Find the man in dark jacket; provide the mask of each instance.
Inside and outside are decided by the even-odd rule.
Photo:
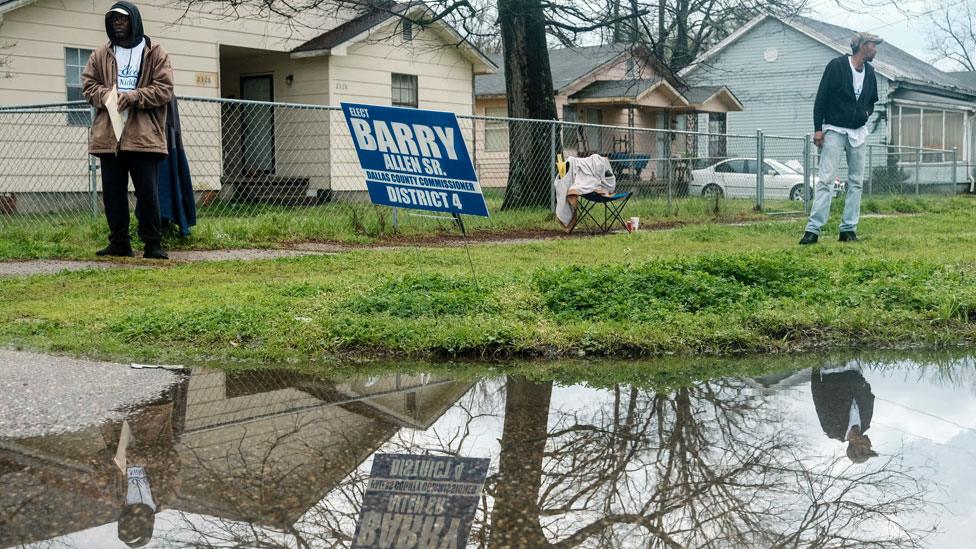
[[[821,151],[818,182],[808,223],[800,245],[815,244],[829,215],[831,199],[831,187],[837,172],[842,152],[846,153],[848,170],[847,193],[840,228],[840,242],[857,241],[856,231],[859,215],[865,156],[865,145],[869,132],[867,124],[878,98],[877,85],[874,68],[870,63],[875,57],[877,44],[882,43],[882,39],[870,33],[863,32],[855,35],[851,43],[853,55],[844,55],[830,61],[825,69],[818,90],[814,107],[814,143]]]
[[[872,443],[864,433],[870,428],[875,399],[870,386],[864,378],[859,369],[842,367],[825,369],[815,368],[811,375],[811,389],[817,414],[825,434],[832,439],[848,442],[847,455],[853,462],[860,463],[877,455],[872,449]]]
[[[109,42],[96,50],[89,59],[82,75],[83,96],[98,110],[92,126],[89,152],[101,160],[103,201],[110,231],[109,246],[95,253],[104,256],[133,256],[129,233],[128,182],[130,175],[135,190],[139,237],[145,245],[144,257],[154,259],[169,259],[161,245],[161,227],[156,180],[157,164],[167,153],[167,141],[165,131],[168,104],[173,93],[173,72],[167,53],[144,34],[141,16],[137,7],[129,2],[115,2],[104,18]],[[109,112],[116,97],[118,110],[123,124],[121,134],[117,137]]]

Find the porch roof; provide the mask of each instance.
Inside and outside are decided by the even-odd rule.
[[[726,86],[710,87],[694,87],[680,91],[662,78],[651,79],[605,80],[596,81],[568,97],[570,104],[624,104],[637,106],[654,107],[672,110],[711,112],[735,112],[743,110],[743,105]]]

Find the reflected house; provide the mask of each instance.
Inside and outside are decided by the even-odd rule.
[[[161,509],[171,509],[283,529],[292,524],[402,428],[428,429],[472,384],[422,375],[396,375],[339,383],[309,375],[286,372],[247,372],[230,374],[217,371],[195,371],[178,388],[164,410],[175,435],[163,471],[152,478],[154,497],[159,489]],[[45,540],[116,521],[121,508],[124,482],[111,460],[115,450],[118,423],[60,435],[27,439],[0,439],[0,546]]]
[[[211,371],[190,378],[186,423],[182,437],[183,483],[178,509],[282,529],[292,524],[402,428],[426,429],[470,388],[470,383],[437,380],[425,375],[398,375],[338,384],[310,376],[273,372],[233,374]]]

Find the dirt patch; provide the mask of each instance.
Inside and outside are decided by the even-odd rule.
[[[234,260],[252,260],[273,259],[289,257],[298,257],[310,255],[321,255],[343,251],[342,249],[335,248],[325,249],[301,248],[293,249],[244,249],[169,251],[168,254],[173,262],[225,261]]]
[[[0,277],[11,276],[23,276],[45,274],[50,274],[67,271],[76,271],[90,269],[104,269],[125,266],[102,261],[80,261],[58,260],[33,260],[29,261],[8,261],[0,262]]]

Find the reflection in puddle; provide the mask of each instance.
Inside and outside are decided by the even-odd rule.
[[[350,545],[374,452],[490,457],[489,477],[469,541],[477,547],[563,547],[700,546],[732,547],[905,545],[966,546],[976,531],[976,498],[969,489],[976,475],[971,466],[976,455],[976,373],[971,359],[935,366],[907,362],[865,365],[854,361],[752,378],[725,378],[674,386],[565,386],[510,377],[464,381],[426,374],[333,379],[280,371],[226,373],[195,369],[158,400],[128,413],[125,424],[131,432],[124,473],[115,460],[123,425],[121,421],[56,436],[0,439],[0,546],[31,544],[77,547],[174,546],[238,547],[273,546],[318,547]]]

